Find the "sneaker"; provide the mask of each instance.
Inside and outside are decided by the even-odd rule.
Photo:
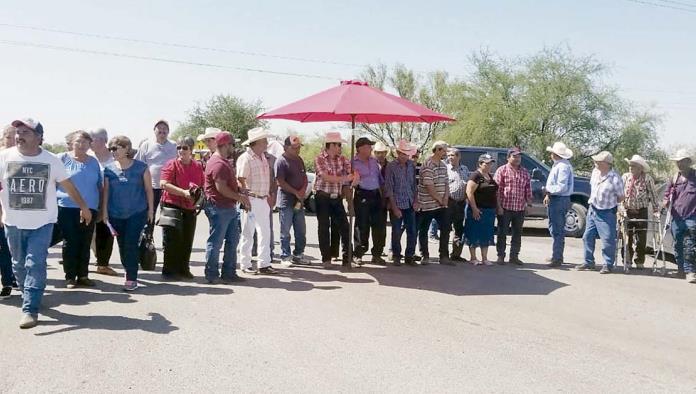
[[[429,265],[430,263],[429,257],[427,256],[422,256],[420,263],[420,265]]]
[[[377,265],[386,266],[387,263],[386,262],[381,256],[373,256],[371,260],[371,263]]]
[[[246,268],[242,268],[241,272],[252,275],[256,275],[257,274],[257,270],[256,270],[252,267],[248,267]]]
[[[687,273],[686,277],[688,281],[688,283],[692,283],[696,284],[696,273],[693,272],[688,274]]]
[[[26,313],[25,313],[21,319],[19,325],[20,329],[26,329],[35,327],[38,323],[38,317],[39,316]]]
[[[511,264],[518,265],[520,266],[524,264],[518,257],[511,257],[509,261]]]
[[[322,264],[323,268],[328,269],[332,268],[332,261],[330,260],[325,260],[327,261],[323,261]]]
[[[291,258],[291,262],[295,264],[308,264],[307,261],[306,256],[303,254],[299,255],[293,255]]]
[[[118,276],[118,273],[110,267],[108,266],[97,266],[97,268],[96,272],[99,274],[110,276]]]
[[[12,290],[12,287],[8,286],[7,287],[3,287],[1,291],[0,292],[0,299],[6,299],[10,298]]]
[[[449,259],[450,258],[445,257],[441,257],[439,261],[439,264],[442,265],[454,266],[457,264]]]
[[[469,262],[475,266],[482,265],[483,263],[483,262],[476,259],[472,259],[473,260],[469,260],[471,261]]]
[[[546,266],[550,268],[554,268],[561,267],[563,263],[562,260],[548,260],[549,262]]]
[[[596,269],[594,264],[590,264],[586,263],[584,264],[583,264],[578,267],[577,268],[578,271],[593,271]]]
[[[421,256],[415,255],[413,257],[414,261],[419,261],[421,260]]]
[[[488,260],[483,260],[482,263],[486,266],[490,266],[494,265],[494,263]]]
[[[613,268],[612,266],[604,265],[603,265],[600,271],[600,274],[608,274],[612,272]]]
[[[500,265],[505,265],[506,263],[504,257],[505,256],[499,256],[496,261],[497,264]]]
[[[96,283],[87,277],[81,277],[77,279],[77,284],[80,286],[89,287],[93,287],[97,284]]]
[[[77,283],[76,280],[72,279],[68,279],[67,281],[66,279],[66,288],[71,289],[73,289],[77,287]]]
[[[288,256],[281,257],[281,262],[284,263],[288,264],[293,262],[293,260],[292,256],[288,255]]]
[[[279,273],[279,272],[272,267],[270,266],[266,266],[268,267],[263,267],[258,270],[259,275],[260,274],[269,275],[275,275]]]
[[[138,288],[138,284],[137,281],[130,281],[126,280],[124,284],[123,290],[128,291],[134,291]]]

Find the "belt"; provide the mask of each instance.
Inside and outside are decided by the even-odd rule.
[[[617,210],[617,206],[615,206],[611,208],[604,209],[600,209],[595,206],[591,204],[592,209],[596,211],[615,211]]]
[[[331,193],[331,194],[324,191],[319,190],[315,192],[318,195],[332,199],[337,199],[341,198],[341,194],[339,193]]]
[[[269,196],[267,195],[262,196],[252,192],[247,192],[247,194],[248,196],[260,199],[265,199]]]
[[[371,190],[359,188],[356,188],[356,192],[362,193],[365,194],[371,194],[373,195],[378,194],[380,193],[380,189],[375,189]]]

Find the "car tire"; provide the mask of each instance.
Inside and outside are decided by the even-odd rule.
[[[579,238],[583,236],[585,230],[587,213],[587,208],[581,204],[573,202],[570,208],[567,213],[566,217],[566,221],[565,228],[566,236]]]
[[[315,194],[311,192],[310,196],[305,199],[305,208],[308,212],[312,213],[316,213],[316,207]]]

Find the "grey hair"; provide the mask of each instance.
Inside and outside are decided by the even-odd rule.
[[[95,130],[92,130],[90,133],[92,139],[100,139],[106,143],[107,141],[108,143],[108,134],[105,128],[99,128]]]

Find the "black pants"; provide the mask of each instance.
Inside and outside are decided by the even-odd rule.
[[[97,222],[95,228],[95,252],[97,260],[97,266],[108,266],[112,254],[114,239],[107,225],[103,222]]]
[[[648,208],[642,208],[635,210],[626,210],[627,219],[639,219],[644,221],[634,222],[627,222],[627,242],[628,256],[625,261],[630,262],[632,257],[635,264],[643,265],[645,261],[645,252],[647,237],[647,224],[646,220],[648,219]],[[634,249],[634,238],[636,244]]]
[[[145,230],[148,234],[152,235],[154,231],[154,228],[156,220],[157,211],[160,203],[161,198],[163,191],[162,189],[157,189],[153,188],[153,219],[154,219],[152,223],[146,223]]]
[[[66,280],[82,278],[88,276],[88,268],[90,256],[90,248],[94,230],[94,220],[87,225],[80,222],[80,208],[71,208],[59,207],[57,224],[60,229],[61,237],[63,238],[62,251],[63,268]],[[93,217],[96,217],[97,212],[92,210]]]
[[[511,234],[511,238],[510,258],[518,258],[521,247],[521,241],[523,226],[525,215],[525,211],[516,211],[504,210],[502,215],[497,216],[498,223],[497,232],[497,239],[496,248],[498,257],[505,257],[506,251],[506,245],[508,228],[512,227]]]
[[[354,229],[354,244],[353,255],[358,258],[362,257],[369,249],[369,244],[370,232],[372,232],[372,256],[381,256],[385,246],[386,230],[386,221],[383,217],[383,210],[382,198],[379,190],[371,191],[356,189],[354,196],[354,206],[356,219]]]
[[[163,238],[164,260],[162,271],[163,274],[169,274],[176,275],[190,273],[190,268],[189,264],[196,226],[196,216],[194,211],[181,209],[173,205],[164,203],[164,207],[179,209],[182,213],[182,225],[178,227],[163,226]]]
[[[461,257],[463,246],[465,241],[464,238],[464,212],[467,200],[457,201],[450,198],[448,204],[447,215],[454,231],[453,248],[451,255],[453,257]]]
[[[334,235],[329,232],[334,233],[337,229],[343,242],[343,257],[347,260],[348,251],[349,227],[346,212],[343,206],[343,200],[339,198],[332,199],[325,193],[318,191],[315,198],[317,214],[319,235],[319,244],[322,261],[330,261],[332,256],[332,242]]]
[[[438,208],[438,209],[427,211],[421,211],[417,213],[418,233],[418,237],[421,256],[424,258],[429,257],[428,242],[428,232],[430,224],[434,218],[437,222],[441,232],[439,242],[439,258],[449,258],[448,246],[449,242],[450,224],[446,208]]]
[[[333,220],[332,219],[331,224],[330,245],[331,257],[338,258],[340,254],[341,234],[339,221]],[[344,244],[344,250],[347,250],[346,240],[343,240]]]

